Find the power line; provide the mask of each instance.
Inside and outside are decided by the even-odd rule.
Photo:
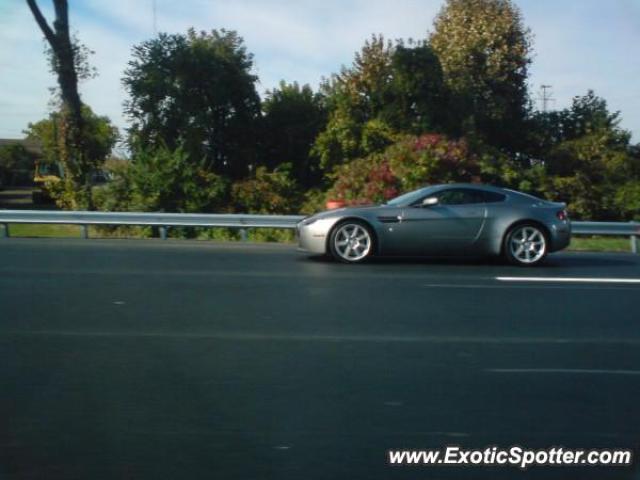
[[[549,103],[554,102],[555,100],[552,95],[551,90],[552,86],[544,84],[540,86],[541,92],[539,93],[539,97],[542,105],[542,109],[543,113],[546,113]]]

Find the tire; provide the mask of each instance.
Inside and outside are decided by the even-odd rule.
[[[373,255],[375,238],[372,229],[365,222],[357,220],[348,220],[337,225],[332,231],[329,238],[329,250],[333,258],[341,262],[351,264],[364,262]]]
[[[535,223],[522,223],[512,227],[508,232],[505,238],[503,248],[504,255],[507,261],[514,265],[528,267],[538,265],[544,260],[548,252],[549,239],[544,229]]]

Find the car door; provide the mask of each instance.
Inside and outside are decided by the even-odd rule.
[[[415,205],[403,208],[400,221],[395,228],[395,247],[410,254],[453,254],[466,253],[478,237],[483,225],[486,213],[482,191],[465,188],[452,188],[437,192],[429,196],[438,198],[438,204],[423,207],[422,200]]]

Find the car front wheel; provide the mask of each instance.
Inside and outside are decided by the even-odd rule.
[[[333,257],[338,260],[345,263],[359,263],[364,261],[372,255],[373,251],[373,234],[370,228],[365,223],[353,220],[345,222],[337,226],[332,232],[329,240],[330,250]]]
[[[547,253],[548,243],[546,234],[540,227],[534,224],[521,224],[512,228],[507,235],[505,239],[504,251],[506,259],[512,264],[522,266],[533,266],[539,264],[545,257]]]

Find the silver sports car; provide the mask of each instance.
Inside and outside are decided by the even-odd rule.
[[[539,264],[547,254],[565,248],[570,242],[571,226],[564,204],[546,201],[517,191],[477,184],[447,184],[430,186],[402,195],[382,205],[344,208],[322,212],[306,218],[296,225],[300,249],[313,254],[330,254],[340,261],[350,263],[361,262],[374,255],[451,255],[502,255],[512,264],[528,266]]]

